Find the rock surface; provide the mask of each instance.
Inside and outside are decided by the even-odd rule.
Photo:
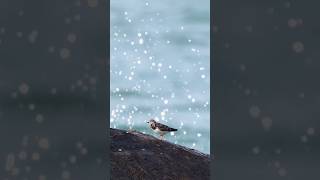
[[[127,179],[140,180],[210,180],[210,156],[189,148],[174,144],[167,141],[163,141],[155,137],[135,131],[129,131],[131,132],[110,128],[111,148],[111,180],[123,180]]]

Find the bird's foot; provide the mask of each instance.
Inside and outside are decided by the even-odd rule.
[[[163,141],[165,140],[163,136],[160,136],[160,140]]]

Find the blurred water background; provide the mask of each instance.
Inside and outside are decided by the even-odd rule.
[[[208,153],[210,152],[210,68],[210,45],[210,5],[210,0],[163,0],[159,1],[129,0],[111,0],[111,59],[110,72],[111,78],[110,91],[111,95],[110,110],[111,114],[110,121],[110,128],[133,129],[149,134],[155,135],[145,122],[153,117],[160,122],[178,129],[176,133],[166,135],[166,140]]]

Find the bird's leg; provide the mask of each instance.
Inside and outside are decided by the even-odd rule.
[[[163,140],[163,135],[160,135],[160,140]]]

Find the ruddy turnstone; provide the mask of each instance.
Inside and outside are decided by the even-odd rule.
[[[160,134],[160,139],[163,140],[163,136],[169,132],[176,131],[177,131],[177,129],[169,127],[163,124],[157,122],[153,119],[152,119],[149,121],[146,122],[151,126],[149,127],[155,131],[155,132]]]

